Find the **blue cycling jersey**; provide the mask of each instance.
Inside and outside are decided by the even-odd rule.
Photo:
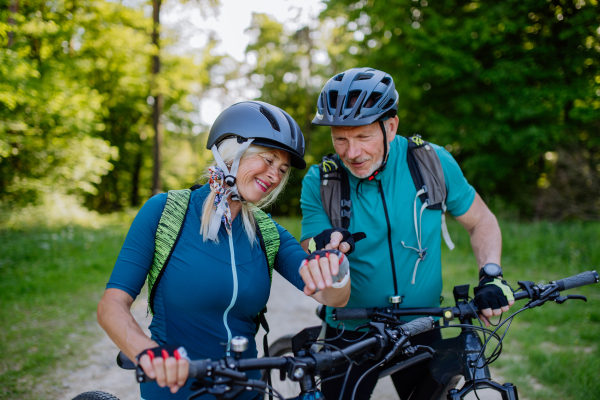
[[[236,266],[235,270],[236,286],[234,281],[228,237],[224,225],[219,230],[219,243],[204,241],[200,233],[200,220],[204,200],[210,192],[207,184],[192,193],[181,235],[157,288],[155,299],[155,313],[150,326],[153,340],[160,344],[170,344],[184,346],[192,359],[220,359],[225,353],[224,343],[228,341],[227,327],[233,336],[243,336],[249,339],[250,345],[243,358],[255,358],[257,354],[255,339],[255,325],[252,320],[265,306],[269,298],[270,284],[267,260],[258,243],[250,244],[240,216],[233,220],[233,241]],[[143,286],[154,256],[154,242],[158,223],[166,202],[166,194],[160,194],[148,200],[136,217],[129,231],[106,288],[122,289],[135,299]],[[306,254],[294,237],[277,223],[281,243],[275,262],[275,270],[302,291],[305,285],[297,271]],[[166,388],[161,388],[155,383],[141,384],[142,399],[186,399],[190,394],[189,383],[174,395]],[[250,399],[256,396],[256,392],[246,392],[239,399]],[[247,373],[254,379],[259,379],[259,372]]]

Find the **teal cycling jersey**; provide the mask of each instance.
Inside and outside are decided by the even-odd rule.
[[[349,256],[351,272],[351,296],[346,308],[390,307],[389,297],[395,294],[391,263],[390,246],[388,239],[388,223],[383,202],[385,198],[391,231],[391,245],[394,257],[398,295],[403,296],[400,308],[438,307],[442,288],[441,263],[441,211],[425,209],[419,219],[422,202],[416,198],[416,211],[420,225],[421,245],[427,252],[425,258],[415,267],[418,253],[409,247],[418,248],[417,233],[419,226],[415,227],[415,200],[417,192],[406,161],[407,141],[404,137],[397,136],[390,144],[387,167],[372,180],[359,180],[348,171],[351,192],[352,210],[349,232],[366,232],[367,238],[357,243],[355,252]],[[310,238],[331,227],[330,221],[321,203],[319,168],[313,164],[304,178],[301,199],[301,206],[303,215],[301,241]],[[431,144],[439,156],[444,172],[447,189],[446,209],[454,216],[460,216],[469,210],[475,197],[475,190],[467,181],[453,157],[442,147]],[[345,321],[346,329],[353,329],[366,321]],[[331,309],[328,308],[326,321],[334,328],[337,324],[331,317]],[[380,186],[383,191],[383,197],[379,191]]]

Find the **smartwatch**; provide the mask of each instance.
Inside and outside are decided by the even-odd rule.
[[[503,273],[502,268],[498,265],[494,263],[488,263],[481,268],[479,272],[479,277],[480,279],[484,277],[485,276],[493,278],[495,278],[502,275]]]

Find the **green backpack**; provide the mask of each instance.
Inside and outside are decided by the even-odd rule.
[[[155,238],[155,250],[153,262],[147,277],[148,291],[148,312],[154,315],[154,298],[158,285],[180,236],[192,191],[202,186],[196,185],[189,189],[168,191],[167,200],[158,225]],[[279,233],[275,224],[271,218],[261,210],[255,210],[254,214],[257,234],[261,248],[267,259],[271,283],[276,256],[280,245]],[[256,326],[255,335],[261,326],[268,334],[269,328],[265,316],[267,310],[266,306],[253,320]]]

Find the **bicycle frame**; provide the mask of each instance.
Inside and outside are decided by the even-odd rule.
[[[475,389],[492,389],[500,393],[503,400],[518,400],[517,387],[510,383],[502,385],[492,380],[488,367],[476,368],[471,367],[476,361],[482,349],[483,345],[479,336],[475,331],[464,328],[460,335],[454,338],[446,339],[433,343],[431,347],[436,351],[430,362],[425,376],[415,389],[410,400],[429,400],[438,399],[459,400]],[[460,389],[454,389],[463,376],[466,384]],[[485,364],[485,357],[480,357],[479,362],[479,367]]]

